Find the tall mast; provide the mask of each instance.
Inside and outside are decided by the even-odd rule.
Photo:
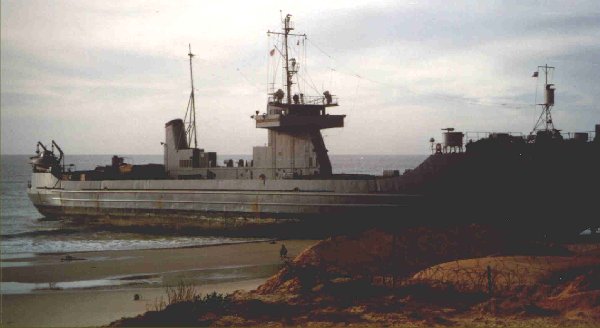
[[[188,108],[190,121],[187,129],[188,131],[188,145],[192,146],[191,145],[192,137],[193,134],[194,148],[197,148],[196,120],[195,97],[193,76],[192,59],[194,55],[191,51],[191,44],[189,44],[189,54],[188,52],[189,59],[190,71],[191,91],[189,103]]]
[[[289,65],[290,61],[289,57],[288,36],[304,37],[307,35],[303,34],[294,34],[289,32],[295,29],[294,28],[291,19],[292,15],[288,14],[284,17],[283,26],[283,33],[279,32],[274,32],[268,31],[269,36],[271,34],[283,35],[283,55],[285,63],[283,67],[286,80],[286,99],[288,104],[292,104],[292,81],[293,75],[296,71],[294,69],[294,64],[296,62],[292,59],[294,61],[293,66],[291,71]]]
[[[544,74],[544,91],[545,99],[544,103],[536,104],[542,107],[542,111],[534,127],[533,132],[540,130],[552,131],[555,130],[552,119],[551,114],[551,109],[554,104],[554,90],[555,92],[554,84],[548,84],[548,76],[555,67],[549,66],[547,64],[543,66],[538,66],[538,70],[534,73],[534,77],[538,77],[541,70]]]
[[[289,67],[289,60],[288,39],[289,31],[294,29],[290,27],[290,21],[291,15],[287,14],[284,21],[284,38],[285,60],[285,69],[286,77],[287,99],[287,103],[291,105],[291,90],[292,78],[290,74]]]

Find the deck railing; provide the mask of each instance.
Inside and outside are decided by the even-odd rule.
[[[308,105],[315,105],[334,106],[338,106],[338,97],[332,96],[329,101],[323,96],[298,96],[297,100],[296,102],[293,98],[291,104]],[[271,94],[268,99],[268,103],[274,103],[287,104],[287,100],[285,97],[280,100]]]

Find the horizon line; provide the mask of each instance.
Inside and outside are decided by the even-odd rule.
[[[137,153],[122,153],[123,155],[116,154],[112,153],[75,153],[64,156],[80,156],[84,155],[88,156],[90,155],[105,156],[158,156],[163,156],[164,154]],[[382,153],[378,154],[370,153],[372,154],[358,153],[338,153],[336,154],[330,154],[330,156],[346,156],[350,155],[371,156],[384,156],[407,155],[431,155],[427,153]],[[0,154],[0,156],[32,156],[36,153],[23,154],[25,153],[12,153],[8,154],[4,153],[5,154]],[[219,156],[229,156],[233,155],[252,156],[252,154],[234,153],[227,154],[216,154]]]

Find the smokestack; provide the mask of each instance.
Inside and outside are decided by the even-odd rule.
[[[189,148],[187,142],[187,136],[185,132],[183,120],[179,119],[175,119],[165,124],[165,141],[166,147],[177,150]]]

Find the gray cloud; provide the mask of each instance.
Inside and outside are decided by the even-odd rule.
[[[191,2],[48,2],[2,1],[1,74],[2,153],[29,153],[37,140],[59,140],[68,153],[159,153],[164,121],[183,115],[189,92],[187,42],[193,45],[201,147],[225,153],[249,153],[252,146],[266,143],[266,133],[255,129],[249,115],[264,108],[266,96],[267,29],[277,29],[278,9],[293,13],[298,33],[307,32],[310,76],[317,88],[330,89],[340,97],[342,106],[334,111],[348,114],[346,128],[325,132],[331,153],[426,153],[429,147],[427,140],[443,127],[452,126],[465,130],[504,130],[528,132],[534,122],[535,79],[529,77],[539,64],[557,65],[555,80],[558,87],[555,123],[564,130],[589,130],[600,121],[600,62],[600,5],[596,2],[510,2],[488,3],[474,2],[358,3],[346,2],[318,3],[275,2],[250,5],[242,2],[209,3]]]

